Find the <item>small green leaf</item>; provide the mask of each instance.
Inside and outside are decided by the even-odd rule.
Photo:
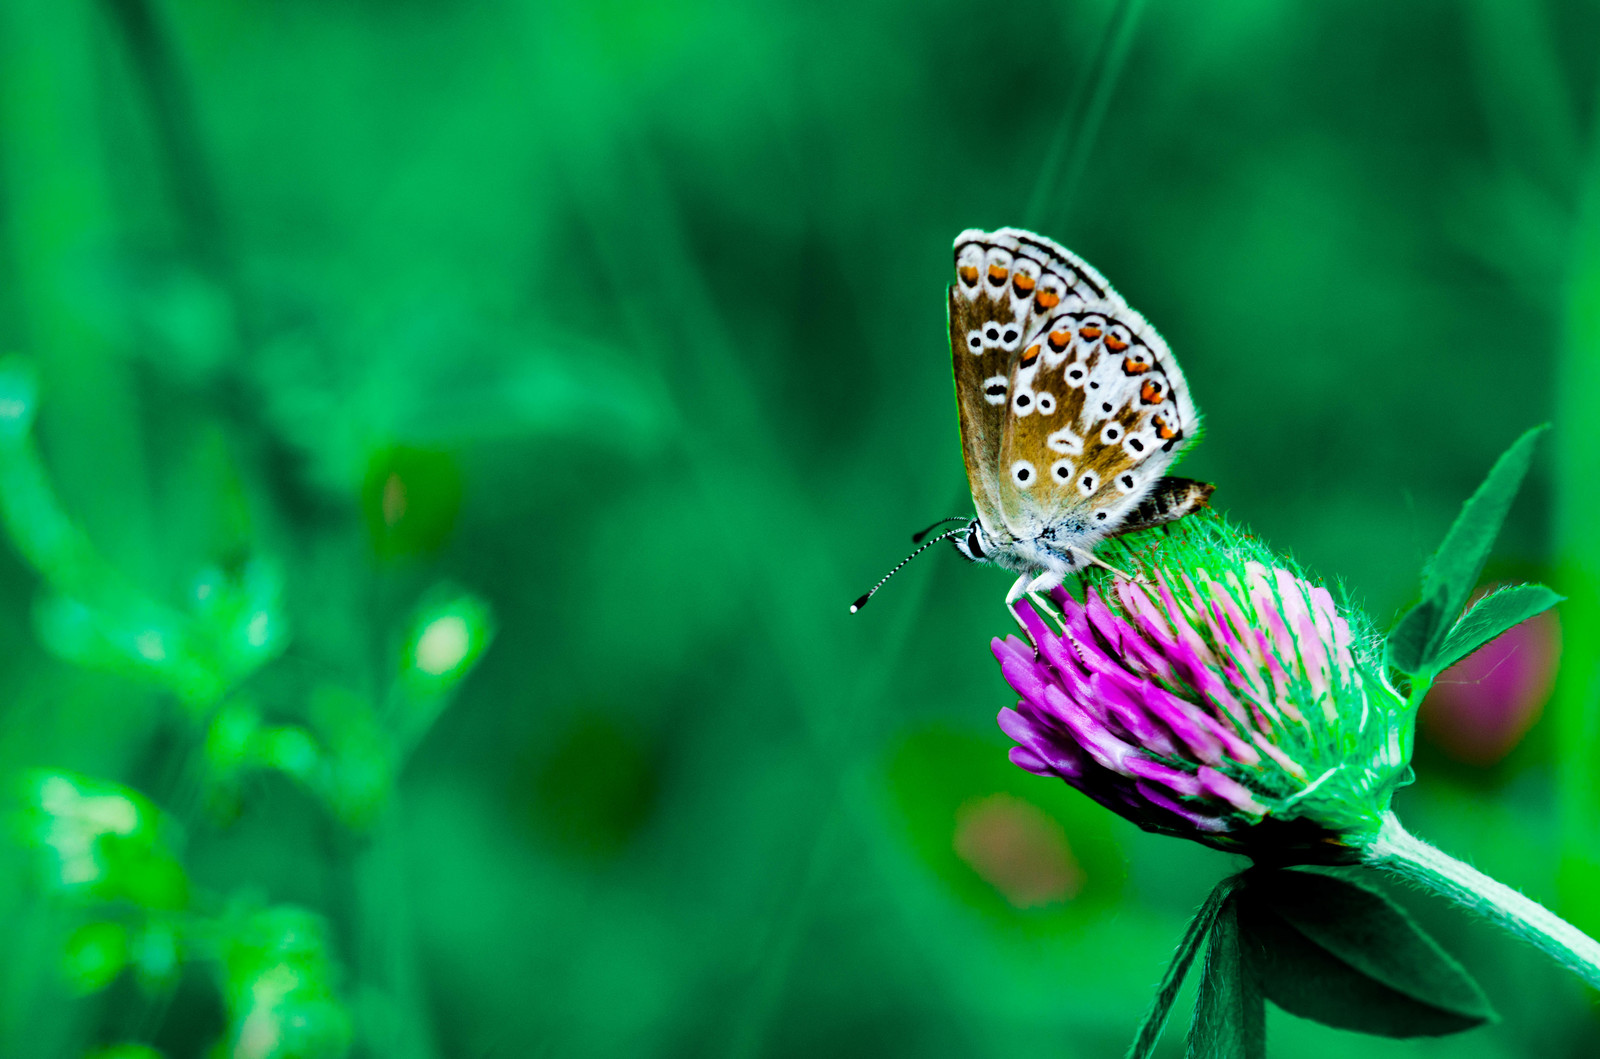
[[[1473,1028],[1495,1017],[1478,984],[1398,907],[1383,895],[1351,881],[1318,872],[1292,871],[1252,871],[1236,899],[1247,955],[1259,975],[1267,998],[1291,1013],[1336,1027],[1392,1037],[1439,1036]]]
[[[1425,670],[1430,646],[1444,620],[1439,600],[1426,600],[1404,615],[1389,636],[1387,646],[1389,663],[1404,673],[1417,674]]]
[[[1170,1013],[1171,1007],[1201,944],[1210,932],[1224,903],[1237,885],[1240,877],[1232,876],[1219,882],[1190,922],[1139,1028],[1135,1040],[1126,1054],[1126,1059],[1148,1059],[1159,1040]]]
[[[1448,612],[1459,611],[1475,584],[1513,500],[1531,463],[1533,448],[1549,424],[1542,424],[1527,431],[1499,458],[1484,482],[1466,503],[1424,572],[1424,598],[1431,597],[1442,590],[1454,605]]]
[[[1542,584],[1523,584],[1499,590],[1481,599],[1451,630],[1445,639],[1434,663],[1438,671],[1442,671],[1469,655],[1510,628],[1550,608],[1565,598]]]
[[[1241,945],[1237,896],[1232,894],[1220,911],[1212,927],[1205,965],[1188,1038],[1187,1059],[1265,1059],[1264,1001],[1261,985],[1254,962],[1247,961]]]
[[[1485,480],[1467,502],[1424,570],[1420,604],[1399,621],[1389,638],[1389,658],[1396,667],[1408,673],[1439,672],[1438,656],[1451,620],[1462,609],[1481,572],[1506,515],[1530,465],[1534,446],[1548,423],[1526,431],[1497,461]]]

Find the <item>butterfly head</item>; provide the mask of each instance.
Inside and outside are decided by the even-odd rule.
[[[962,531],[951,538],[955,549],[970,562],[981,563],[992,561],[991,557],[998,548],[984,530],[980,520],[972,519]]]

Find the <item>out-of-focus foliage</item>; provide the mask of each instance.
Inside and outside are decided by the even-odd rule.
[[[1084,253],[1164,332],[1208,421],[1183,471],[1217,483],[1216,504],[1363,599],[1381,625],[1414,601],[1416,569],[1492,459],[1526,423],[1557,422],[1484,578],[1545,581],[1560,594],[1560,679],[1546,707],[1555,652],[1481,688],[1515,718],[1490,754],[1462,753],[1460,695],[1434,702],[1400,811],[1414,829],[1593,929],[1600,925],[1599,519],[1600,183],[1592,137],[1600,13],[1580,1],[1031,4],[437,0],[18,0],[0,5],[0,642],[0,749],[9,835],[0,850],[0,1056],[187,1056],[1120,1055],[1187,916],[1234,860],[1139,832],[1065,789],[1010,769],[993,716],[1009,700],[987,653],[1007,579],[931,553],[850,619],[844,610],[929,519],[967,507],[943,329],[950,240],[966,226],[1032,225]],[[1434,902],[1401,898],[1483,983],[1502,1023],[1427,1046],[1438,1057],[1586,1055],[1600,1040],[1591,1005],[1555,968]],[[1352,1038],[1273,1015],[1269,1048],[1306,1059],[1348,1054]],[[1361,1040],[1372,1057],[1420,1054],[1410,1043]]]
[[[229,1029],[216,1054],[251,1059],[270,1057],[298,1059],[344,1054],[350,1043],[352,1023],[334,990],[336,976],[324,924],[318,917],[293,907],[272,907],[225,920],[220,937],[220,958]]]

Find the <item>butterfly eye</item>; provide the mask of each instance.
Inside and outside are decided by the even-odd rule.
[[[1078,486],[1079,490],[1085,497],[1090,496],[1096,491],[1099,485],[1099,480],[1097,475],[1093,472],[1086,472],[1078,479]]]
[[[1018,460],[1011,466],[1010,471],[1013,480],[1020,488],[1031,488],[1036,478],[1036,472],[1034,466],[1027,460]]]
[[[1056,402],[1054,396],[1046,391],[1037,395],[1037,408],[1041,415],[1051,415],[1056,409]]]
[[[1065,459],[1061,459],[1052,464],[1051,471],[1052,478],[1059,482],[1066,482],[1072,479],[1075,469],[1071,461]]]

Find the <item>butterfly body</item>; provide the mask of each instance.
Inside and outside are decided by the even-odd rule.
[[[1171,521],[1203,506],[1212,486],[1164,474],[1184,446],[1198,434],[1200,419],[1179,366],[1159,334],[1088,264],[1046,237],[1009,227],[995,232],[965,231],[955,241],[956,280],[948,290],[951,343],[964,458],[978,516],[952,538],[958,551],[971,561],[992,563],[1020,574],[1011,594],[1048,589],[1092,560],[1093,547],[1108,536]]]

